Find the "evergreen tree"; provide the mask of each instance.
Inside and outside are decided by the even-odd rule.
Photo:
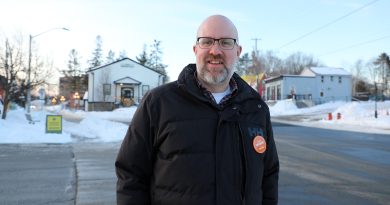
[[[246,53],[242,55],[239,60],[236,66],[236,70],[237,74],[242,75],[243,75],[247,74],[247,70],[249,67],[251,63],[250,62],[251,60],[248,53]]]
[[[141,54],[137,57],[136,56],[136,60],[142,65],[146,65],[145,66],[150,64],[149,61],[150,61],[148,57],[147,51],[147,47],[145,43],[143,49],[143,50]]]
[[[80,87],[81,81],[80,83],[83,73],[81,69],[80,62],[80,58],[78,52],[74,49],[72,49],[69,54],[69,58],[67,66],[69,68],[66,70],[61,70],[60,72],[71,82],[72,88],[71,88],[73,92],[78,92]]]
[[[385,53],[382,53],[374,62],[374,64],[378,66],[377,68],[379,72],[378,72],[380,75],[381,81],[385,82],[387,76],[389,76],[390,66],[390,60],[389,56]]]
[[[377,72],[375,72],[379,75],[378,78],[379,80],[382,84],[382,90],[384,94],[390,95],[389,85],[390,71],[390,60],[389,56],[385,53],[383,53],[374,61],[374,65],[376,65]]]
[[[125,50],[122,50],[119,54],[118,60],[121,60],[125,58],[128,58],[127,53]]]
[[[96,47],[92,54],[92,57],[88,62],[91,68],[94,67],[102,65],[103,60],[102,59],[102,39],[100,35],[99,34],[96,38],[95,43],[96,41]]]
[[[106,64],[111,63],[115,61],[115,52],[114,52],[111,50],[109,50],[109,51],[106,58],[106,63],[108,63]]]
[[[67,69],[61,70],[59,71],[66,77],[70,77],[79,76],[81,75],[80,62],[80,58],[78,52],[74,49],[72,49],[69,54],[69,59],[67,63]]]
[[[154,43],[150,46],[151,48],[151,52],[149,56],[149,67],[161,73],[167,74],[166,73],[165,68],[168,66],[164,64],[162,62],[162,57],[161,57],[163,53],[161,47],[160,48],[161,42],[161,41],[154,40]]]
[[[162,63],[162,55],[163,53],[161,47],[160,48],[161,41],[154,40],[154,43],[150,46],[151,48],[151,52],[149,55],[149,61],[146,62],[146,66],[148,66],[156,71],[165,75],[164,79],[163,80],[164,83],[168,82],[169,80],[167,73],[165,69],[168,66]]]

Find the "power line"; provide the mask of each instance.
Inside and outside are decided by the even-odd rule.
[[[388,38],[390,38],[390,35],[386,35],[388,36],[379,37],[381,38],[374,39],[367,41],[366,41],[356,44],[342,48],[331,51],[320,55],[318,56],[321,57],[327,55],[329,55],[345,50],[356,47],[371,43],[377,41]]]
[[[374,0],[370,2],[348,13],[328,23],[313,30],[291,41],[283,45],[278,48],[279,49],[283,48],[291,44],[308,36],[325,28],[347,17],[357,12],[370,5],[375,3],[376,2],[380,0]]]

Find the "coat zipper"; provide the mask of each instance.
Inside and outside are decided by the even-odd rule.
[[[238,121],[238,126],[240,133],[240,137],[239,139],[240,143],[239,143],[241,147],[240,148],[241,164],[240,162],[241,170],[241,174],[240,178],[241,184],[241,204],[244,205],[245,205],[245,201],[246,183],[246,169],[247,171],[246,163],[247,159],[245,151],[245,145],[243,133],[239,122]]]

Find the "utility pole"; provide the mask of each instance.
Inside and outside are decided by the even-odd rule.
[[[54,30],[59,29],[60,29],[68,31],[70,30],[66,28],[54,28],[47,30],[38,34],[33,36],[33,35],[30,34],[29,37],[29,49],[28,60],[27,79],[27,97],[25,105],[26,113],[29,114],[30,114],[31,110],[30,105],[31,107],[31,59],[32,55],[31,46],[33,38]]]
[[[252,40],[256,41],[255,42],[255,54],[257,58],[258,56],[258,51],[257,42],[261,40],[260,38],[253,38]]]
[[[31,50],[31,46],[33,37],[30,33],[29,38],[29,49],[28,62],[27,79],[27,96],[25,105],[27,114],[30,114],[31,94],[31,57],[32,55]]]
[[[378,96],[377,91],[377,84],[378,83],[374,82],[375,90],[375,107],[374,116],[376,119],[378,115],[377,110],[377,100]]]

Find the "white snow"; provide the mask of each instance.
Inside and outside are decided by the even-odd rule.
[[[0,119],[0,143],[69,143],[86,140],[97,142],[108,142],[121,141],[125,135],[133,115],[137,107],[123,108],[117,109],[111,112],[90,112],[67,110],[62,109],[61,106],[44,106],[38,102],[33,102],[34,108],[31,113],[34,120],[40,120],[34,124],[29,124],[25,117],[25,111],[22,107],[8,111],[6,120]],[[286,122],[286,118],[293,117],[299,114],[299,120],[293,122],[289,121],[288,123],[297,124],[305,126],[320,127],[330,129],[338,129],[365,132],[390,134],[390,101],[381,102],[377,102],[378,118],[374,118],[375,102],[353,102],[349,103],[341,102],[334,102],[308,108],[298,109],[292,101],[286,100],[281,101],[270,107],[272,120]],[[46,115],[54,115],[62,115],[63,119],[63,125],[62,134],[49,134],[45,133]],[[328,120],[328,113],[332,114],[333,120]],[[336,119],[337,113],[341,113],[341,119]]]
[[[39,121],[34,124],[29,124],[25,117],[25,110],[19,107],[18,109],[8,111],[6,120],[0,120],[0,143],[69,143],[81,140],[87,140],[99,142],[121,141],[126,133],[128,126],[137,107],[125,108],[127,109],[117,109],[111,112],[89,112],[69,110],[64,110],[59,106],[50,106],[46,107],[36,101],[32,101],[33,109],[31,113],[33,119]],[[52,134],[46,133],[46,115],[62,115],[62,134]]]
[[[318,74],[321,75],[352,75],[349,73],[345,70],[341,68],[325,67],[310,67],[310,68],[313,72]]]
[[[361,132],[373,133],[390,134],[390,101],[379,102],[375,103],[374,101],[362,102],[342,102],[340,101],[327,103],[307,108],[298,109],[291,100],[278,101],[275,105],[270,106],[270,111],[273,121],[286,122],[286,118],[291,118],[298,115],[299,121],[292,122],[290,121],[287,123],[306,126],[326,128],[326,129],[347,130]],[[377,110],[377,118],[375,118],[375,110]],[[336,119],[339,113],[340,119]],[[331,115],[331,120],[329,119],[329,115]]]

